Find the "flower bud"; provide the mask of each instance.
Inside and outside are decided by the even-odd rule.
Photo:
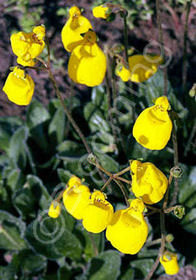
[[[101,5],[100,6],[94,7],[92,11],[93,12],[93,16],[97,18],[100,18],[107,19],[107,18],[110,14],[110,10],[107,6]]]
[[[48,211],[48,215],[52,218],[58,218],[59,214],[60,216],[61,208],[61,204],[58,202],[54,200],[51,204]]]
[[[18,105],[28,105],[31,101],[33,95],[34,89],[34,83],[31,77],[27,74],[25,74],[25,71],[17,67],[14,67],[13,71],[9,74],[4,85],[3,90],[6,94],[9,100]]]
[[[185,214],[185,207],[181,205],[176,205],[174,209],[174,214],[177,218],[182,219]]]
[[[181,177],[183,173],[182,169],[178,166],[173,166],[175,167],[171,168],[170,172],[173,177],[176,178],[180,178]]]
[[[177,255],[171,252],[167,251],[165,251],[163,255],[160,257],[160,261],[165,270],[166,274],[170,275],[174,275],[178,273],[179,269],[179,267],[177,259]]]
[[[116,68],[116,72],[115,70],[117,76],[118,76],[123,80],[121,81],[127,82],[130,78],[130,73],[129,69],[125,68],[123,65],[119,64]]]

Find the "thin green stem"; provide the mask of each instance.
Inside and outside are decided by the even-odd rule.
[[[105,189],[110,183],[113,179],[111,176],[106,182],[103,187],[102,187],[100,191],[103,192]]]
[[[162,57],[163,55],[163,60],[165,60],[165,55],[164,44],[163,35],[162,24],[161,17],[160,4],[160,0],[156,0],[156,7],[157,19],[159,34],[159,42],[161,49]],[[164,94],[166,97],[167,93],[167,69],[165,65],[164,67],[163,73],[164,75]]]
[[[65,104],[60,92],[58,88],[54,77],[50,69],[49,70],[49,76],[54,87],[56,93],[66,114],[67,117],[74,128],[80,137],[86,149],[89,154],[93,152],[92,151],[90,147],[86,141],[84,134],[82,132],[72,117],[68,109]]]
[[[129,171],[130,171],[130,166],[127,167],[119,172],[115,173],[114,176],[118,176],[117,177],[124,174],[125,173]]]
[[[126,204],[129,208],[130,204],[128,200],[129,199],[128,196],[125,191],[123,184],[116,179],[114,179],[114,180],[121,190],[123,194],[125,200],[126,202]]]
[[[159,264],[161,255],[163,254],[165,247],[166,238],[165,231],[165,217],[163,212],[161,212],[160,215],[161,234],[161,244],[158,255],[149,273],[145,279],[146,280],[150,280],[152,276],[157,268]]]
[[[127,20],[127,15],[125,14],[123,15],[124,25],[124,38],[125,52],[126,61],[128,64],[128,35]]]

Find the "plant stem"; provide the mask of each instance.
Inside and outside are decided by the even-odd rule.
[[[119,172],[114,174],[114,176],[119,176],[129,171],[130,171],[130,166],[127,167]]]
[[[103,192],[108,185],[109,185],[113,178],[111,176],[106,182],[103,187],[102,187],[100,191]]]
[[[161,52],[163,56],[163,60],[165,60],[165,54],[164,45],[163,34],[161,22],[160,4],[160,0],[156,0],[156,6],[157,18],[159,34],[159,43],[161,48]],[[164,67],[163,73],[164,75],[164,94],[166,97],[167,93],[167,69],[165,65]]]
[[[129,208],[130,204],[128,200],[128,197],[125,191],[123,184],[116,179],[114,179],[114,180],[121,190],[125,199],[126,203]]]
[[[160,215],[161,234],[161,246],[159,250],[159,252],[154,264],[153,265],[149,273],[145,279],[146,280],[150,280],[151,278],[158,266],[160,261],[159,261],[162,254],[163,254],[165,246],[165,238],[166,240],[165,231],[165,217],[163,212],[161,212]]]
[[[128,35],[127,20],[127,16],[124,12],[123,18],[124,22],[124,38],[125,52],[126,61],[128,64]]]
[[[174,153],[174,166],[178,166],[179,162],[178,164],[178,149],[177,136],[176,127],[174,121],[173,122],[173,126],[172,137]],[[176,178],[174,178],[174,189],[172,201],[170,202],[170,206],[172,206],[176,203],[177,199],[178,189],[178,179]]]
[[[182,78],[183,86],[182,84],[183,92],[182,94],[185,94],[186,85],[187,75],[187,42],[188,26],[188,22],[192,0],[187,0],[186,3],[186,13],[184,29],[183,44],[183,57],[182,74]]]
[[[60,92],[58,88],[54,77],[50,69],[47,71],[49,72],[49,76],[56,92],[57,96],[59,99],[65,112],[67,117],[74,128],[80,137],[86,149],[89,154],[93,152],[92,151],[90,147],[86,141],[84,134],[82,132],[78,126],[75,121],[72,117],[68,109],[65,104]]]

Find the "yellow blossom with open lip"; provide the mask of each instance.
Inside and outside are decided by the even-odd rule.
[[[138,143],[142,145],[142,146],[151,150],[160,150],[164,148],[167,144],[170,138],[172,130],[172,122],[169,117],[168,110],[170,109],[170,105],[166,96],[163,96],[156,99],[154,106],[145,109],[138,117],[133,127],[133,135]]]
[[[72,177],[69,181],[68,184],[68,188],[64,191],[63,196],[63,202],[66,209],[68,213],[69,213],[75,218],[79,220],[83,218],[83,214],[84,210],[88,204],[89,202],[90,195],[90,191],[88,187],[85,185],[79,184],[78,178],[75,175],[75,178]]]
[[[103,231],[107,226],[111,220],[113,213],[113,207],[106,199],[105,195],[100,191],[95,190],[92,194],[88,205],[85,209],[83,213],[83,218],[82,223],[84,227],[87,231],[95,233],[99,233]]]
[[[68,65],[68,73],[70,77],[73,81],[77,83],[86,85],[90,87],[93,87],[101,84],[105,76],[106,70],[106,59],[105,55],[96,42],[96,34],[92,31],[88,31],[85,35],[82,43],[73,50],[70,57]]]
[[[122,210],[119,210],[115,212],[111,221],[106,230],[106,238],[111,242],[112,246],[119,250],[121,252],[125,254],[134,254],[138,253],[143,246],[147,238],[148,232],[148,227],[143,215],[144,207],[143,202],[139,199],[135,199],[131,201],[130,207]]]
[[[162,57],[160,56],[140,55],[133,55],[128,58],[129,67],[130,71],[130,80],[137,83],[144,82],[157,72],[158,67],[163,61]]]
[[[69,18],[63,28],[61,32],[61,36],[64,47],[68,52],[70,52],[77,46],[82,42],[83,38],[81,35],[81,34],[86,33],[89,29],[93,29],[92,28],[91,24],[87,18],[81,15],[81,12],[79,8],[75,6],[74,6],[70,8],[69,13]]]
[[[93,8],[92,10],[93,16],[97,18],[101,18],[106,19],[108,17],[109,13],[108,14],[109,9],[106,5],[104,8],[104,5],[100,5],[98,6]]]
[[[8,76],[4,85],[3,90],[6,94],[9,100],[18,105],[28,105],[31,101],[33,95],[34,89],[34,83],[32,79],[29,75],[25,73],[25,71],[17,67],[16,66],[13,70]]]
[[[39,56],[42,52],[45,46],[45,43],[43,39],[45,35],[45,27],[43,26],[38,26],[33,29],[33,32],[27,33],[26,33],[22,31],[12,35],[10,39],[11,41],[11,46],[14,53],[18,58],[17,61],[20,64],[24,66],[32,66],[36,65],[34,59]]]
[[[122,81],[127,82],[130,78],[130,73],[129,69],[128,69],[123,65],[118,65],[116,68],[116,75],[120,77]]]
[[[59,202],[55,201],[53,201],[50,206],[48,211],[48,215],[52,218],[58,218],[60,214],[61,210],[61,204]]]
[[[166,274],[170,275],[174,275],[178,273],[180,268],[179,267],[177,259],[177,254],[173,253],[169,251],[165,251],[163,255],[160,258],[160,262],[164,268],[166,273]]]
[[[168,181],[166,176],[153,164],[149,162],[147,162],[143,163],[137,160],[135,160],[131,162],[130,166],[132,178],[132,187],[131,189],[133,193],[134,193],[136,197],[141,197],[144,203],[151,204],[153,204],[159,202],[163,197],[167,189],[168,185]]]

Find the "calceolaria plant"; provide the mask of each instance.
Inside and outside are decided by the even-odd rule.
[[[172,227],[195,234],[195,208],[194,189],[195,167],[189,175],[188,166],[179,164],[178,132],[182,129],[180,145],[184,148],[184,155],[179,157],[185,162],[187,153],[191,150],[191,142],[194,137],[195,124],[187,144],[182,143],[190,128],[184,128],[188,118],[187,111],[179,100],[178,94],[174,94],[166,72],[166,55],[164,50],[160,53],[140,53],[136,50],[129,55],[127,19],[129,15],[122,5],[106,2],[92,8],[92,17],[108,26],[112,20],[121,19],[124,42],[123,46],[113,45],[104,45],[94,25],[78,6],[70,7],[67,19],[63,20],[63,26],[59,32],[63,51],[68,57],[67,69],[58,73],[66,73],[70,86],[70,98],[65,98],[53,68],[47,28],[43,25],[33,26],[31,32],[18,31],[11,35],[10,39],[12,51],[16,57],[17,65],[12,66],[2,89],[9,101],[21,106],[28,106],[26,119],[12,118],[1,118],[0,142],[1,146],[0,165],[2,172],[0,179],[0,197],[2,198],[0,222],[0,247],[4,261],[8,261],[8,266],[0,265],[0,279],[11,280],[52,279],[56,280],[67,279],[105,279],[112,277],[119,280],[134,279],[153,279],[164,273],[171,275],[177,274],[187,258],[178,247],[179,235]],[[44,106],[36,100],[39,87],[29,74],[35,71],[37,75],[42,71],[46,72],[56,94],[57,98],[50,100],[48,106]],[[90,95],[81,96],[81,89],[85,88]],[[158,20],[160,21],[159,5],[157,5]],[[158,44],[164,49],[163,41]],[[158,22],[159,32],[162,25]],[[77,95],[73,94],[76,89]]]

